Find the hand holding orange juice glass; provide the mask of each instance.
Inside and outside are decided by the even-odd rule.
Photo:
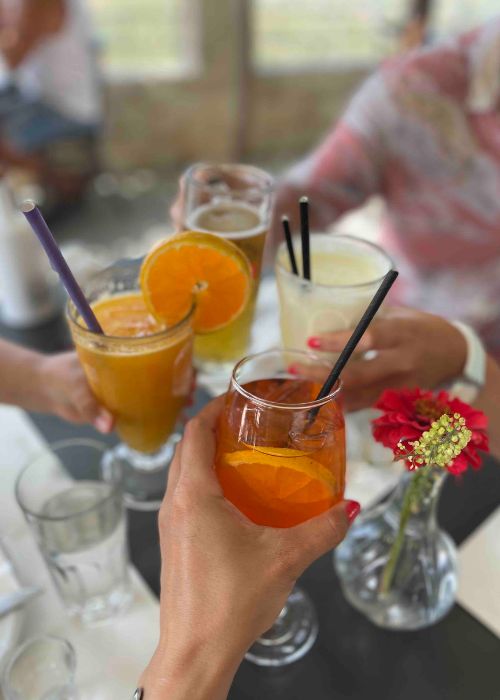
[[[247,259],[236,247],[211,235],[188,233],[169,239],[155,247],[143,261],[119,261],[90,280],[84,291],[104,334],[95,333],[86,327],[72,302],[68,306],[68,317],[73,338],[90,386],[98,399],[115,417],[117,431],[123,442],[107,454],[108,459],[119,460],[124,474],[126,500],[130,507],[143,510],[157,509],[165,489],[167,469],[179,436],[173,431],[192,389],[192,351],[194,332],[206,332],[223,326],[242,313],[250,296],[250,273]]]

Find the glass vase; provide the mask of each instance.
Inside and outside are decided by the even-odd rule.
[[[436,517],[438,499],[447,474],[446,470],[437,466],[413,472],[405,472],[390,499],[362,513],[351,528],[346,539],[334,554],[334,564],[346,599],[377,626],[397,630],[416,630],[432,625],[446,615],[453,605],[457,587],[456,547],[450,537],[439,528]]]

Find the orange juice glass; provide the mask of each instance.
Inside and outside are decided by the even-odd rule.
[[[217,432],[216,472],[225,496],[254,523],[274,527],[291,527],[320,514],[343,499],[345,484],[345,427],[342,409],[339,400],[341,389],[338,384],[325,399],[315,400],[322,385],[293,375],[287,370],[293,363],[323,365],[326,375],[332,366],[314,355],[298,351],[273,350],[245,358],[234,369]],[[316,639],[318,628],[314,610],[307,596],[296,587],[274,626],[247,652],[247,659],[260,665],[281,666],[301,658],[310,648]]]
[[[166,481],[166,470],[173,454],[173,447],[180,437],[173,431],[191,390],[193,333],[191,325],[191,312],[174,327],[165,327],[157,323],[150,315],[143,300],[138,281],[140,262],[125,260],[115,264],[93,277],[83,289],[106,335],[99,335],[88,330],[71,302],[67,305],[69,324],[78,355],[90,386],[97,399],[114,415],[116,430],[122,442],[107,454],[107,460],[119,460],[124,474],[126,499],[129,506],[144,510],[155,510],[161,501]]]

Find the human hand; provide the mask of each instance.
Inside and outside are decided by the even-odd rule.
[[[372,406],[385,388],[419,387],[433,389],[461,375],[465,364],[467,351],[465,339],[455,327],[443,318],[413,309],[400,307],[390,307],[386,311],[383,317],[374,320],[357,346],[358,352],[377,351],[372,359],[352,358],[342,373],[343,393],[346,410],[353,411]],[[351,334],[351,330],[332,333],[327,333],[308,339],[308,346],[317,351],[341,352]],[[298,374],[302,374],[323,382],[326,377],[323,370],[296,365],[292,369]]]
[[[184,218],[185,194],[185,175],[182,175],[179,180],[179,188],[176,197],[170,207],[169,211],[171,220],[174,226],[175,231],[179,232],[185,229]]]
[[[259,526],[250,521],[225,499],[213,468],[215,452],[215,426],[224,402],[219,399],[205,408],[187,427],[170,469],[167,492],[159,516],[160,539],[162,558],[160,613],[160,639],[157,650],[142,680],[148,699],[154,700],[166,697],[173,700],[195,697],[199,700],[221,700],[226,697],[233,676],[245,652],[257,637],[270,628],[284,605],[297,577],[317,558],[336,545],[344,538],[350,523],[359,511],[359,504],[348,500],[340,503],[324,514],[292,528],[278,529]]]
[[[99,404],[91,391],[82,368],[75,352],[67,352],[59,354],[39,357],[37,374],[39,378],[36,389],[40,406],[38,410],[51,412],[68,421],[76,423],[91,423],[100,433],[109,433],[113,428],[113,416]]]

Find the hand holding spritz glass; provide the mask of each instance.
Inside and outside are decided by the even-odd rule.
[[[289,365],[300,362],[329,367],[316,357],[303,352],[275,350],[248,357],[240,362],[234,369],[217,432],[216,472],[226,498],[256,524],[279,528],[292,527],[324,512],[343,499],[345,480],[345,436],[344,419],[339,401],[340,387],[338,382],[325,397],[315,400],[322,386],[307,379],[297,378],[288,371]],[[273,627],[254,644],[246,655],[248,659],[260,665],[281,666],[301,658],[313,645],[318,633],[318,625],[314,609],[308,597],[296,587]]]

